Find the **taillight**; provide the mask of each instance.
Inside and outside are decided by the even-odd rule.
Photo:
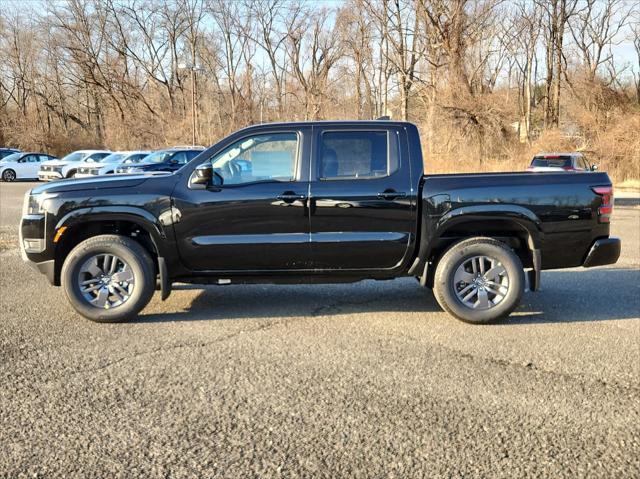
[[[600,223],[609,223],[611,214],[612,214],[614,201],[613,186],[597,186],[591,188],[595,193],[601,197],[601,204],[598,208],[598,219]]]
[[[569,171],[576,171],[576,169],[572,166],[566,166],[562,167],[564,169],[562,170]]]

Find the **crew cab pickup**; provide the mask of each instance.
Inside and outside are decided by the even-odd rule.
[[[412,123],[388,121],[350,121],[265,124],[248,127],[231,135],[207,149],[173,173],[122,175],[59,182],[38,186],[26,194],[19,236],[23,258],[46,276],[53,285],[62,285],[72,306],[84,317],[99,322],[123,321],[135,317],[150,300],[157,287],[164,301],[175,282],[211,284],[352,282],[366,279],[385,280],[413,275],[421,286],[432,288],[441,307],[461,320],[478,323],[504,318],[516,308],[526,287],[532,291],[540,289],[540,270],[616,263],[620,253],[620,240],[609,236],[613,199],[612,183],[606,173],[500,173],[425,175],[418,129]]]

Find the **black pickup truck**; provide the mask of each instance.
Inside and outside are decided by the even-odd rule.
[[[19,236],[23,258],[47,276],[52,285],[62,285],[72,306],[82,315],[99,323],[132,319],[147,305],[157,287],[165,300],[174,282],[226,284],[235,283],[303,283],[352,282],[367,279],[385,280],[405,276],[417,277],[421,286],[433,288],[438,302],[447,311],[463,321],[481,323],[508,316],[518,304],[527,284],[530,291],[540,288],[540,270],[616,263],[620,252],[620,239],[608,237],[613,203],[612,183],[606,173],[518,173],[425,175],[418,129],[411,123],[386,121],[351,121],[263,124],[240,130],[210,147],[174,173],[127,175],[63,181],[36,187],[26,195]]]

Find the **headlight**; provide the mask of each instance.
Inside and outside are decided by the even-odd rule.
[[[25,195],[23,206],[23,216],[32,215],[37,215],[44,214],[45,211],[44,204],[46,200],[53,198],[57,196],[56,194],[49,194],[45,193],[32,195],[30,190]]]

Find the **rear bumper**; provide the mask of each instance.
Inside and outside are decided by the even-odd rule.
[[[74,177],[79,179],[82,178],[93,178],[97,176],[98,176],[98,174],[88,173],[76,173]]]
[[[614,238],[606,238],[595,240],[590,249],[583,263],[583,267],[592,267],[616,263],[620,255],[621,249],[621,242],[619,238],[612,237]]]

